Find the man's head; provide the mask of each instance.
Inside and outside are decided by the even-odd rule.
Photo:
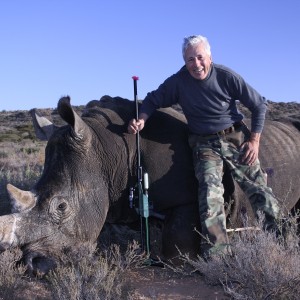
[[[208,40],[202,36],[198,35],[196,36],[192,36],[185,38],[183,43],[182,50],[183,57],[187,68],[191,76],[199,80],[204,80],[209,73],[211,66],[212,61],[211,54],[210,46]]]

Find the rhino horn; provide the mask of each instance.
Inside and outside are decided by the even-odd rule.
[[[15,234],[16,224],[17,219],[15,215],[11,214],[9,215],[0,216],[0,251],[3,251],[7,249],[14,244],[15,245],[17,245],[17,242]]]
[[[10,184],[7,184],[7,189],[10,197],[12,201],[12,211],[15,212],[20,212],[24,211],[29,210],[35,206],[36,204],[36,198],[34,194],[32,192],[28,191],[24,191]]]
[[[33,124],[37,138],[38,138],[41,140],[49,140],[54,131],[57,127],[58,126],[53,125],[49,120],[44,117],[40,116],[36,110],[37,109],[31,109],[30,112],[32,118]]]
[[[70,102],[70,98],[69,96],[65,96],[60,99],[58,103],[58,112],[65,122],[66,121],[72,127],[77,138],[81,139],[86,138],[88,138],[87,131],[88,133],[89,129],[85,122],[83,121],[79,115],[75,112],[71,106]]]

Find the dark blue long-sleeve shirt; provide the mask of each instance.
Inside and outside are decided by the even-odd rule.
[[[158,108],[163,107],[168,107],[174,104],[180,104],[187,120],[190,132],[201,135],[214,133],[229,127],[235,122],[243,120],[243,116],[238,110],[236,106],[236,100],[238,100],[250,110],[252,114],[251,132],[261,133],[264,124],[266,109],[266,101],[258,92],[245,82],[242,77],[230,69],[222,65],[212,64],[211,70],[206,79],[202,80],[197,80],[191,76],[185,66],[175,74],[171,76],[162,83],[157,90],[147,94],[143,102],[140,112],[145,113],[149,116]]]

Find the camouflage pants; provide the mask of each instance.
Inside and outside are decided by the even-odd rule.
[[[267,219],[273,222],[278,217],[279,211],[278,202],[272,192],[271,188],[267,187],[266,175],[260,166],[259,159],[251,166],[240,163],[240,157],[242,154],[239,150],[239,146],[246,140],[249,135],[249,131],[246,126],[242,126],[228,134],[220,136],[213,135],[207,136],[190,135],[189,139],[189,143],[193,151],[193,155],[195,174],[199,183],[198,194],[198,198],[200,218],[202,229],[202,234],[208,237],[209,240],[215,247],[206,246],[207,249],[203,249],[204,253],[210,253],[220,249],[226,251],[228,243],[228,239],[226,231],[226,217],[224,207],[224,188],[222,182],[224,164],[228,167],[232,175],[233,179],[237,182],[248,198],[255,212],[260,211],[264,212]]]

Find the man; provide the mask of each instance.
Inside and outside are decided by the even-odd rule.
[[[226,232],[226,220],[223,195],[224,189],[222,183],[223,167],[228,167],[233,177],[238,183],[249,199],[255,212],[262,211],[265,215],[265,225],[266,229],[272,228],[279,213],[278,203],[271,190],[266,184],[266,177],[261,168],[258,158],[260,138],[264,123],[266,110],[266,101],[257,91],[244,81],[242,77],[225,66],[214,64],[212,60],[210,45],[205,37],[199,35],[185,38],[182,49],[185,66],[169,78],[154,91],[147,94],[141,107],[138,120],[132,119],[128,126],[128,132],[134,134],[143,129],[146,121],[158,107],[168,107],[176,103],[180,104],[187,120],[189,131],[189,143],[193,151],[195,174],[199,183],[198,196],[200,219],[203,233],[214,246],[207,246],[203,249],[205,254],[210,254],[218,250],[227,251],[228,239]],[[237,99],[251,111],[251,133],[242,121],[243,117],[236,106]]]

